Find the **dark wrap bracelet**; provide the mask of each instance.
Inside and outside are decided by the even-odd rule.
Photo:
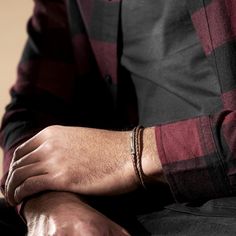
[[[134,128],[131,133],[131,155],[135,173],[137,176],[142,186],[146,189],[145,183],[144,180],[144,175],[142,167],[142,159],[141,161],[143,146],[143,139],[142,141],[143,136],[143,132],[144,128],[142,126],[138,126]]]

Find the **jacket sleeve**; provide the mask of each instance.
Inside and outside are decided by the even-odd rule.
[[[11,102],[7,107],[3,119],[0,133],[1,145],[4,151],[4,158],[2,186],[4,185],[12,155],[16,146],[36,133],[44,127],[54,124],[65,124],[65,121],[70,122],[73,116],[73,112],[72,105],[75,74],[70,33],[68,28],[67,15],[66,9],[62,0],[52,1],[36,0],[34,8],[33,15],[29,21],[27,27],[29,37],[17,70],[17,79],[10,91],[11,97]]]
[[[164,172],[174,195],[177,201],[184,202],[197,201],[221,197],[231,196],[236,194],[236,96],[236,53],[235,49],[236,21],[236,5],[231,1],[224,1],[212,0],[202,4],[203,1],[189,0],[188,5],[189,9],[195,29],[207,57],[218,79],[221,90],[222,109],[216,114],[211,114],[169,124],[161,125],[156,126],[156,135],[157,145]]]

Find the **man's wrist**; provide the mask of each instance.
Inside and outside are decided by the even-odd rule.
[[[156,142],[155,129],[154,127],[145,128],[139,135],[142,137],[137,139],[140,140],[139,147],[141,151],[141,169],[142,169],[140,174],[144,174],[143,175],[144,184],[149,183],[157,183],[159,182],[166,183],[166,180],[164,176],[161,162],[159,158]],[[131,144],[133,140],[130,131],[128,132],[123,132],[123,139],[126,147],[123,152],[129,161],[125,172],[122,173],[125,175],[130,176],[128,182],[131,183],[132,181],[134,187],[133,190],[142,184],[134,165],[138,165],[132,161],[132,151]]]
[[[152,126],[151,128],[148,128],[144,129],[143,134],[143,143],[142,160],[142,164],[143,172],[146,178],[146,181],[166,182],[165,178],[163,174],[163,171],[161,162],[159,158],[157,147],[156,143],[155,130]]]
[[[33,196],[25,201],[22,205],[21,213],[27,223],[28,219],[31,219],[35,214],[39,214],[42,213],[48,209],[49,206],[50,208],[51,203],[53,203],[58,202],[56,203],[61,204],[65,201],[71,201],[79,203],[79,202],[83,203],[82,198],[79,197],[79,195],[73,193],[65,192],[50,191],[50,192],[41,193],[37,195]]]

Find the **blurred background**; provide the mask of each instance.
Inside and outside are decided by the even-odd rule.
[[[9,89],[14,82],[16,78],[16,69],[26,38],[26,24],[31,14],[33,5],[33,0],[19,0],[21,1],[13,0],[1,0],[0,3],[0,66],[0,121],[4,112],[5,107],[9,101]],[[2,149],[0,152],[0,162],[2,165]],[[0,167],[0,175],[1,173],[1,165]]]

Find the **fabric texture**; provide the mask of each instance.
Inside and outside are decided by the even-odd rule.
[[[128,129],[138,124],[145,126],[155,126],[158,152],[173,196],[178,202],[193,202],[235,195],[236,168],[235,153],[236,132],[235,128],[236,114],[236,83],[235,79],[236,57],[235,45],[236,25],[236,2],[232,0],[190,0],[186,1],[166,0],[64,0],[36,0],[33,17],[29,21],[27,29],[29,36],[18,69],[17,80],[11,90],[11,103],[7,106],[1,129],[1,144],[4,150],[4,176],[1,183],[3,187],[15,147],[45,127],[54,124],[73,126],[84,126],[108,129]]]

